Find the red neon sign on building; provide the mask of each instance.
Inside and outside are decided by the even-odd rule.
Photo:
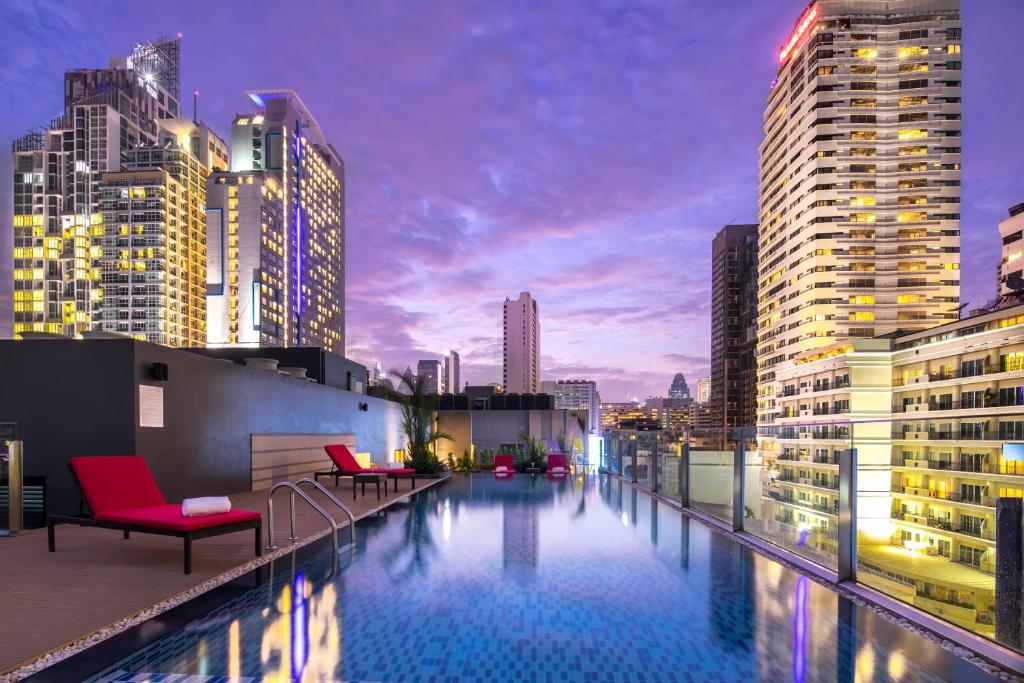
[[[818,17],[818,9],[816,4],[809,8],[801,18],[796,28],[790,37],[782,46],[779,57],[780,64],[784,64],[792,52],[800,43],[807,33],[810,28]]]

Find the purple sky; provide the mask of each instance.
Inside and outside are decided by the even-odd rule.
[[[62,110],[62,71],[73,66],[102,66],[109,55],[128,53],[131,42],[183,31],[182,95],[201,90],[200,117],[225,136],[233,113],[247,111],[246,88],[287,87],[296,89],[346,161],[348,190],[348,350],[357,361],[404,367],[453,347],[462,353],[464,381],[501,381],[501,301],[527,289],[540,301],[544,378],[595,378],[606,401],[665,393],[674,373],[682,370],[692,386],[707,371],[709,352],[709,260],[711,236],[726,222],[755,222],[761,115],[779,47],[806,3],[801,0],[693,0],[658,3],[479,3],[91,2],[6,1],[0,5],[0,85],[0,140],[3,144]],[[976,303],[993,296],[998,244],[996,225],[1011,204],[1024,201],[1023,54],[1018,46],[1024,6],[1019,0],[972,0],[964,3],[963,299]],[[0,319],[9,322],[10,229],[2,230]],[[10,226],[10,157],[1,154],[3,225]]]

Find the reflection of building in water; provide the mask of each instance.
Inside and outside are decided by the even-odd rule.
[[[756,600],[755,591],[756,572],[754,565],[747,556],[751,552],[736,544],[713,544],[710,550],[711,573],[711,587],[708,592],[709,606],[712,622],[712,634],[724,652],[746,652],[751,649],[754,630]]]
[[[514,502],[504,502],[503,507],[503,566],[506,570],[518,568],[533,568],[537,566],[538,558],[538,509],[536,505],[521,504]]]

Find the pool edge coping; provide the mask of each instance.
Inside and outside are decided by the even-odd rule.
[[[272,564],[277,560],[305,548],[330,535],[333,531],[328,527],[320,531],[275,549],[212,577],[194,586],[38,654],[25,659],[0,672],[0,683],[13,683],[44,672],[49,668],[86,651],[147,622],[248,574]],[[449,473],[432,480],[424,478],[427,483],[422,488],[408,491],[353,518],[358,522],[449,480],[453,476]],[[349,525],[347,521],[338,524],[339,530]]]

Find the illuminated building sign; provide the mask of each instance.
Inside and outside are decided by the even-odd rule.
[[[785,63],[792,52],[800,43],[818,17],[818,9],[817,5],[812,5],[801,18],[794,32],[784,44],[780,52],[779,59],[780,65]]]

